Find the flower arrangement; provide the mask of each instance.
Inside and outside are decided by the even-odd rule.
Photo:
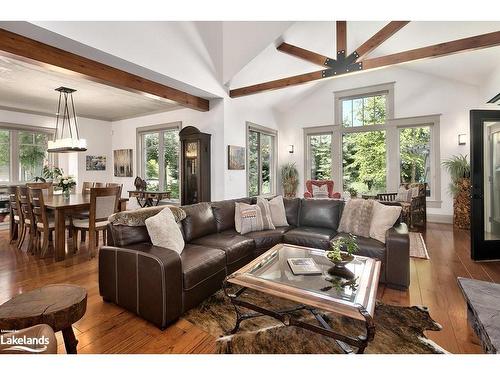
[[[342,237],[335,239],[330,242],[331,250],[326,253],[327,257],[334,263],[339,266],[343,266],[348,263],[354,259],[353,254],[358,252],[359,248],[356,239],[356,235],[350,234],[346,237]]]
[[[76,187],[76,181],[74,177],[72,176],[57,176],[55,180],[56,186],[60,188],[65,196],[69,196],[71,190],[75,185]]]

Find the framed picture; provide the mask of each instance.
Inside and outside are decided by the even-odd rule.
[[[245,168],[245,147],[238,146],[228,145],[228,169],[231,170],[244,170]]]
[[[86,155],[86,170],[89,171],[105,171],[106,169],[106,156],[105,156]]]
[[[132,156],[133,150],[131,149],[122,149],[113,151],[114,155],[114,176],[119,177],[133,177],[133,160]]]

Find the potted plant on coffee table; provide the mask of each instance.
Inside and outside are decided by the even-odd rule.
[[[334,264],[336,268],[344,268],[346,264],[354,260],[354,255],[359,249],[356,239],[356,235],[350,234],[345,237],[340,237],[335,239],[330,242],[331,249],[327,251],[326,255],[330,261]]]

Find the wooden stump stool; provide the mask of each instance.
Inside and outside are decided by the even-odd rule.
[[[22,293],[14,297],[0,306],[0,330],[18,330],[30,327],[39,324],[46,324],[52,327],[55,332],[62,331],[67,354],[76,354],[78,341],[76,339],[71,325],[81,319],[85,313],[87,302],[87,293],[85,289],[76,285],[62,284],[55,284],[46,286],[28,292]]]

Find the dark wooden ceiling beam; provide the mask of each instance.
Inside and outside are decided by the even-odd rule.
[[[490,33],[466,38],[415,49],[393,54],[364,60],[363,63],[363,70],[371,69],[404,63],[423,59],[440,57],[458,53],[498,46],[500,45],[500,31]]]
[[[283,42],[277,48],[277,50],[309,62],[322,66],[327,66],[328,62],[334,59],[302,48]]]
[[[380,57],[369,59],[365,59],[362,63],[362,71],[423,59],[439,57],[462,52],[487,48],[496,46],[500,46],[500,31],[490,33],[434,45]],[[262,83],[236,89],[230,90],[230,96],[234,98],[258,93],[265,91],[275,90],[318,80],[359,72],[359,70],[351,72],[335,75],[327,74],[334,69],[318,71]]]
[[[358,48],[355,50],[358,55],[358,61],[360,61],[376,48],[409,23],[411,21],[391,21],[379,31],[375,34]]]
[[[244,96],[250,95],[266,91],[276,90],[281,88],[293,86],[317,80],[324,78],[323,73],[325,71],[318,71],[294,76],[276,80],[258,84],[236,89],[230,90],[230,97],[234,98]]]
[[[346,27],[347,29],[346,21],[336,21],[336,44],[337,54],[341,54],[343,50],[344,55],[347,55],[347,32]]]
[[[209,101],[205,99],[124,71],[34,40],[8,31],[0,28],[0,53],[3,52],[14,58],[18,58],[41,65],[47,64],[67,71],[76,73],[90,80],[122,89],[175,102],[182,106],[201,111],[209,111]]]

